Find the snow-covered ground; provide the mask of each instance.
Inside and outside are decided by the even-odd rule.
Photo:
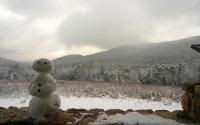
[[[131,125],[184,125],[183,123],[179,123],[173,120],[161,118],[161,117],[154,115],[142,115],[136,112],[131,112],[123,115],[121,114],[111,115],[113,116],[108,116],[107,114],[103,113],[103,114],[98,116],[97,120],[93,123],[90,124],[92,125],[99,124],[103,125],[104,123],[104,125],[118,123],[118,124]]]
[[[163,110],[173,111],[176,110],[180,110],[182,109],[181,104],[170,100],[157,101],[153,101],[142,99],[123,98],[123,99],[103,98],[89,98],[67,97],[61,96],[61,109],[65,110],[71,108],[82,108],[86,109],[99,108],[106,109],[104,110],[111,109],[120,109],[124,110],[131,109],[135,110],[142,109]],[[0,98],[0,107],[6,107],[12,106],[21,107],[28,106],[31,96],[27,96],[29,97],[10,98]]]

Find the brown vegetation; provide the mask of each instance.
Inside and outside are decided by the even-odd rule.
[[[140,98],[154,100],[158,101],[165,98],[171,99],[176,101],[180,101],[183,92],[179,86],[171,86],[151,85],[143,84],[123,83],[99,82],[83,81],[82,81],[58,81],[56,93],[59,93],[60,95],[70,97],[70,96],[83,97],[101,97],[122,98],[127,98],[125,97],[132,98]],[[26,81],[16,81],[12,82],[0,81],[0,96],[3,97],[12,97],[25,96],[29,95],[27,91],[29,83]]]

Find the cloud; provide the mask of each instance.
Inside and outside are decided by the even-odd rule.
[[[196,0],[187,1],[187,0],[170,1],[162,0],[153,0],[155,1],[143,0],[139,1],[133,0],[105,0],[99,1],[96,0],[92,1],[87,1],[89,6],[86,6],[86,12],[82,12],[76,13],[64,21],[60,27],[58,31],[58,35],[61,40],[68,45],[92,45],[97,46],[103,48],[110,48],[123,45],[132,44],[137,44],[143,42],[168,40],[172,39],[176,39],[186,37],[193,35],[199,35],[198,32],[200,30],[200,26],[199,22],[200,16],[199,14],[200,10],[199,8],[200,2]],[[165,29],[165,32],[160,32],[160,29]],[[184,30],[178,29],[185,26]],[[196,28],[194,33],[190,31]],[[160,35],[161,37],[157,37]]]
[[[142,0],[140,1],[146,14],[150,17],[152,18],[159,19],[167,20],[174,19],[178,19],[179,17],[186,16],[186,17],[193,16],[199,16],[200,8],[199,9],[200,3],[200,1],[198,0],[177,0],[175,1],[171,0],[165,1],[167,0],[155,0],[151,1],[147,0]]]
[[[72,0],[66,0],[68,1],[60,0],[25,0],[7,0],[3,2],[4,5],[11,10],[16,13],[21,14],[28,17],[32,19],[35,18],[45,18],[61,16],[66,13],[70,12],[70,10],[72,10],[76,2],[75,2]]]
[[[1,19],[0,22],[0,49],[0,56],[12,59],[19,60],[17,61],[31,60],[35,58],[44,57],[48,57],[53,58],[51,57],[56,55],[55,54],[51,56],[48,54],[57,51],[63,48],[61,43],[57,42],[55,42],[56,38],[54,34],[52,34],[44,32],[33,23],[35,22],[23,21],[12,18],[7,18],[5,19]]]
[[[151,0],[41,0],[0,0],[0,55],[9,58],[14,58],[17,60],[31,60],[42,56],[52,58],[69,54],[78,53],[84,55],[119,46],[144,43],[154,41],[164,41],[177,39],[196,35],[200,35],[200,0]]]
[[[3,57],[16,60],[19,61],[33,61],[34,59],[44,57],[52,59],[62,56],[70,54],[80,54],[84,55],[89,54],[96,52],[102,51],[103,50],[93,46],[87,46],[85,45],[80,47],[74,46],[69,47],[58,41],[56,36],[53,32],[49,32],[49,30],[45,31],[46,30],[42,29],[46,27],[38,27],[38,22],[21,21],[14,19],[11,20],[9,17],[8,19],[0,20],[0,51],[0,57]]]
[[[73,15],[63,22],[58,31],[58,35],[61,40],[68,45],[72,44],[79,45],[94,45],[103,48],[109,48],[129,44],[134,44],[146,41],[145,35],[150,33],[153,29],[151,24],[152,23],[145,19],[144,14],[134,13],[139,11],[136,5],[131,5],[128,3],[121,1],[118,0],[110,2],[105,1],[97,2],[97,1],[90,3],[85,12],[78,12]]]

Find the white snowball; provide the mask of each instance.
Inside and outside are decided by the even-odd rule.
[[[36,96],[39,97],[48,95],[54,92],[56,88],[56,82],[51,75],[47,74],[38,74],[40,75],[36,75],[31,82],[31,84],[29,86],[29,91],[32,96]]]
[[[29,105],[29,109],[30,115],[33,119],[37,119],[37,120],[41,119],[45,116],[53,115],[57,113],[59,108],[60,108],[60,103],[61,105],[60,98],[56,95],[48,95],[50,96],[40,97],[33,97],[30,102]]]

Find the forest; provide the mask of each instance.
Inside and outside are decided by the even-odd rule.
[[[84,81],[102,81],[107,82],[130,83],[143,83],[147,84],[166,85],[181,85],[184,81],[189,80],[196,80],[198,79],[198,75],[200,71],[196,65],[192,64],[194,65],[189,66],[185,64],[169,64],[141,65],[136,65],[132,64],[126,65],[106,65],[100,64],[102,65],[97,65],[96,63],[90,62],[86,62],[82,63],[78,63],[64,66],[56,66],[51,74],[58,80]],[[2,67],[0,70],[1,70],[0,75],[0,80],[26,80],[30,81],[33,77],[34,76],[34,72],[32,71],[30,66],[24,67],[20,67],[20,66],[16,64],[11,67]]]

